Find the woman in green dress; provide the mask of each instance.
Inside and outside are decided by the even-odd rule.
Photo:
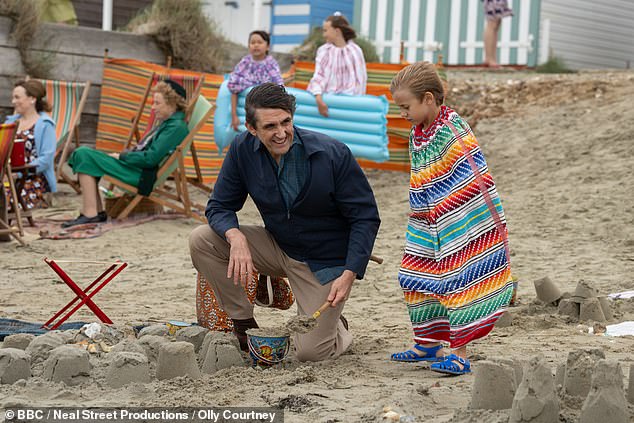
[[[160,162],[181,143],[188,133],[188,128],[185,121],[186,93],[182,86],[169,79],[156,84],[153,90],[153,109],[155,116],[161,123],[147,134],[132,150],[119,153],[106,153],[82,146],[75,150],[69,160],[69,164],[78,176],[82,194],[82,210],[77,218],[63,223],[62,228],[81,224],[105,222],[107,219],[98,190],[98,180],[105,175],[109,175],[138,188],[140,194],[150,194]]]

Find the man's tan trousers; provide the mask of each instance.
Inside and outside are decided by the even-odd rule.
[[[292,259],[282,251],[271,235],[261,226],[241,226],[240,230],[248,240],[254,265],[259,272],[269,275],[287,277],[296,300],[299,315],[312,315],[327,299],[331,284],[321,285],[305,263]],[[245,290],[240,284],[235,285],[233,279],[227,278],[230,245],[208,225],[198,227],[191,233],[189,241],[191,258],[195,267],[205,278],[211,284],[219,304],[232,319],[248,319],[253,317],[253,306],[248,300]],[[340,303],[337,307],[328,309],[318,318],[318,327],[306,334],[295,334],[293,338],[297,359],[301,361],[318,361],[339,356],[348,349],[352,342],[352,336],[344,327],[340,319],[344,304]]]

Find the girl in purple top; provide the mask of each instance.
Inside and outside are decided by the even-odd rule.
[[[283,85],[283,80],[278,63],[269,53],[270,38],[268,32],[257,30],[249,33],[249,54],[242,58],[240,62],[236,65],[228,81],[228,88],[232,94],[231,101],[232,122],[231,127],[237,132],[240,122],[237,113],[238,94],[247,88],[267,82],[271,82],[279,85]]]

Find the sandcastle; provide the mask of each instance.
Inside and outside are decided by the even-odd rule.
[[[25,350],[35,337],[35,336],[31,334],[21,333],[17,333],[19,334],[10,335],[4,338],[3,343],[3,348],[14,348],[18,349]]]
[[[145,383],[150,382],[149,365],[147,357],[143,354],[132,352],[115,352],[112,355],[106,378],[108,385],[114,388],[118,388],[131,383]]]
[[[134,337],[134,331],[128,331],[128,337],[124,337],[125,330],[119,331],[113,327],[101,328],[108,332],[118,331],[116,336],[106,339],[114,345],[103,344],[103,348],[95,349],[88,348],[95,342],[80,331],[52,331],[40,336],[19,334],[6,337],[0,349],[0,384],[22,383],[33,376],[52,382],[61,382],[69,386],[80,385],[98,380],[113,388],[119,388],[133,383],[144,384],[156,379],[162,380],[182,376],[198,379],[203,374],[213,373],[222,369],[235,366],[248,367],[247,360],[241,351],[236,337],[229,333],[213,332],[195,325],[178,330],[174,335],[169,335],[165,325],[153,325],[139,332],[139,338]],[[100,338],[100,343],[104,343],[104,338]]]
[[[534,423],[544,423],[555,422],[559,420],[559,402],[556,395],[555,387],[550,367],[542,354],[534,357],[529,361],[525,370],[523,379],[518,388],[513,399],[511,413],[509,423],[529,422]]]
[[[563,389],[566,395],[585,397],[588,393],[590,389],[592,373],[597,363],[600,359],[605,359],[605,355],[601,349],[579,349],[569,352],[567,360],[564,375]]]
[[[54,349],[44,363],[44,371],[42,375],[44,379],[55,382],[62,382],[70,386],[88,382],[92,366],[89,361],[89,353],[80,347],[69,345],[63,345]]]
[[[582,407],[580,419],[580,423],[593,423],[597,422],[608,423],[626,423],[630,421],[628,408],[623,387],[623,376],[619,363],[602,359],[597,364],[592,375],[591,387]]]
[[[158,360],[156,374],[157,379],[168,379],[180,376],[188,376],[194,379],[200,378],[201,374],[197,364],[193,345],[188,342],[176,341],[178,342],[170,342],[162,344],[159,348]]]
[[[634,364],[630,368],[630,378],[627,401],[623,383],[623,376],[619,362],[605,360],[605,355],[602,350],[587,348],[570,351],[566,362],[558,365],[555,377],[553,377],[551,366],[543,355],[539,354],[531,358],[523,369],[519,369],[519,363],[512,360],[480,361],[474,368],[474,379],[469,409],[478,412],[484,411],[509,413],[509,423],[547,423],[559,421],[562,414],[567,421],[614,423],[624,423],[632,418],[626,401],[634,402]],[[558,384],[561,388],[558,393]]]
[[[27,379],[31,376],[30,363],[30,357],[24,350],[15,348],[8,347],[0,349],[0,384],[12,384],[21,379]]]
[[[514,368],[506,363],[489,361],[480,361],[475,369],[475,378],[472,391],[472,399],[470,404],[470,408],[475,409],[487,409],[498,410],[511,408],[517,385]]]
[[[201,371],[204,373],[213,373],[221,369],[237,366],[244,366],[244,360],[239,349],[239,343],[236,337],[231,334],[220,332],[208,332],[205,337],[202,345],[200,349],[198,358],[201,365]]]
[[[576,320],[585,321],[592,321],[602,323],[613,319],[612,307],[608,298],[604,296],[599,295],[594,287],[589,283],[582,280],[578,282],[574,294],[570,294],[566,292],[561,292],[550,279],[544,278],[535,282],[535,285],[538,298],[545,303],[551,303],[558,306],[558,313]]]
[[[559,287],[548,277],[544,277],[535,281],[534,282],[536,293],[538,298],[545,303],[552,303],[556,305],[561,298],[562,298],[563,294]]]

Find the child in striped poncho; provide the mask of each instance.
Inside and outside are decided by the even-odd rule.
[[[390,89],[403,117],[413,124],[409,143],[411,166],[409,199],[411,212],[408,222],[405,249],[398,276],[413,327],[415,345],[407,351],[391,354],[394,361],[430,361],[432,371],[456,375],[470,372],[471,368],[467,355],[467,344],[488,334],[509,303],[513,293],[504,214],[496,188],[476,139],[467,123],[454,111],[443,104],[444,98],[443,86],[433,65],[427,62],[419,62],[402,69],[393,80]],[[445,354],[446,346],[452,349],[453,354]]]

